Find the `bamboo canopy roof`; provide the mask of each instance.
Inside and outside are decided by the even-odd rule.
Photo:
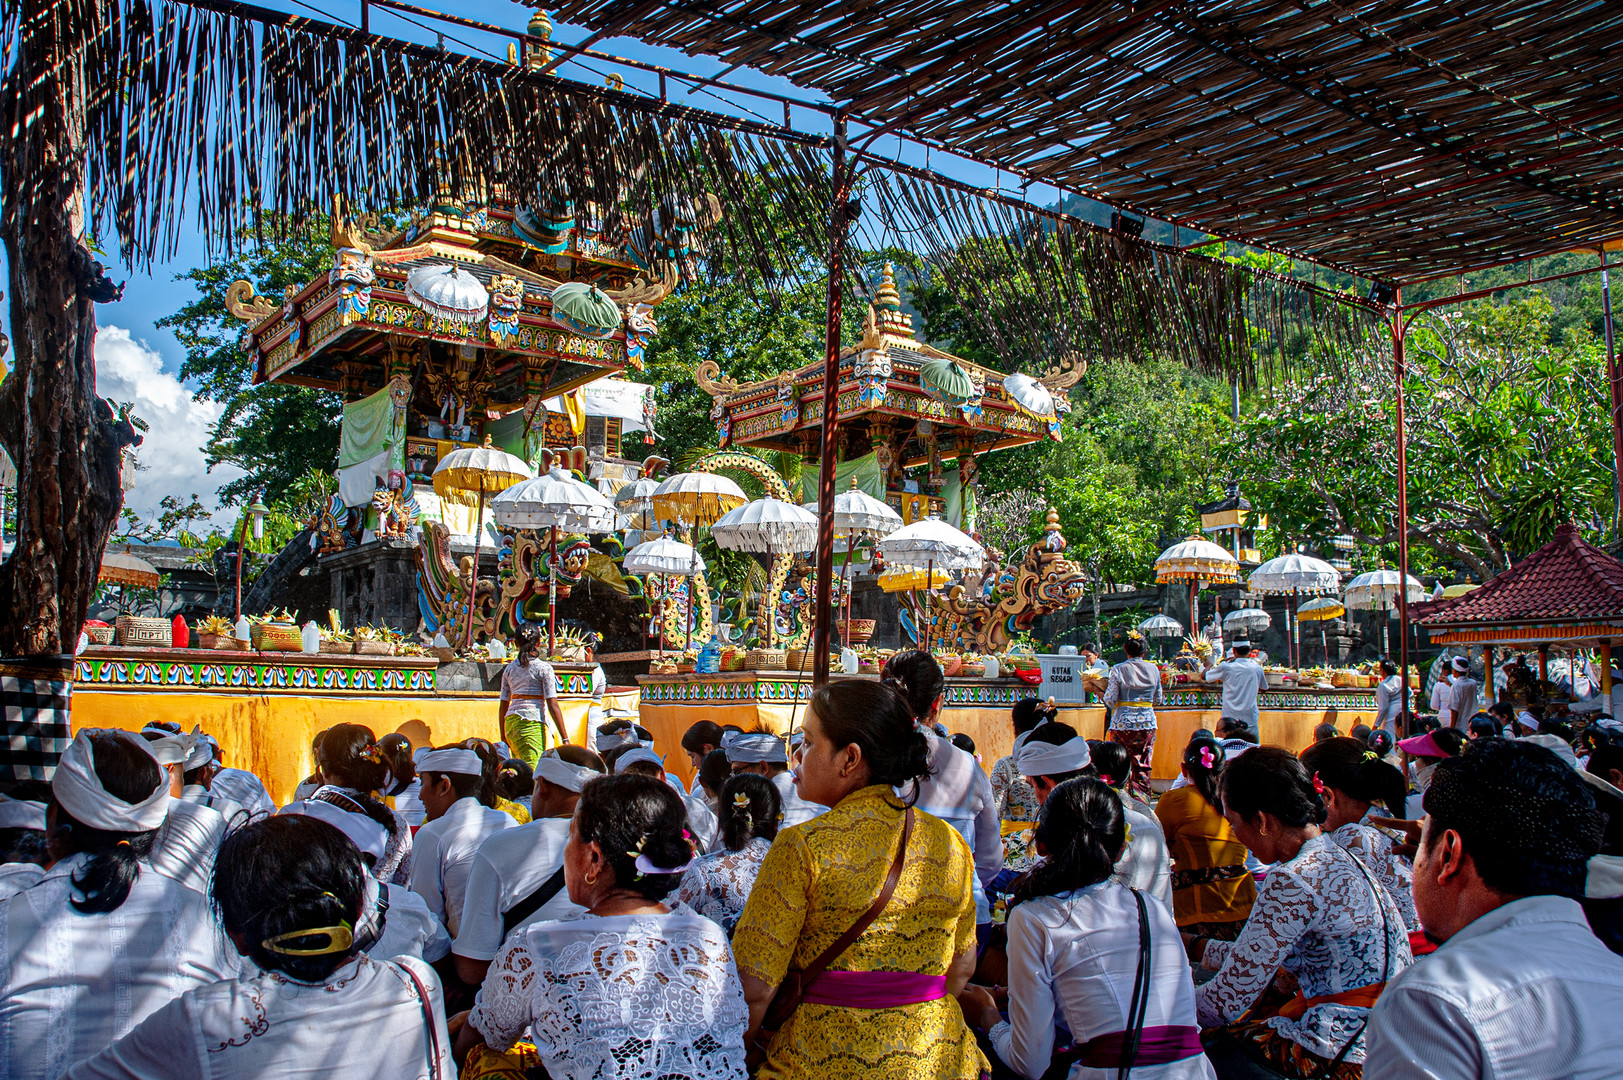
[[[1273,0],[1236,0],[1198,5],[1148,2],[993,4],[935,0],[884,8],[822,0],[721,0],[704,6],[667,0],[559,0],[551,14],[604,35],[624,35],[753,68],[826,93],[859,120],[1010,169],[1023,182],[1044,182],[1217,235],[1259,243],[1366,277],[1401,282],[1448,275],[1623,238],[1623,116],[1614,89],[1623,78],[1623,6],[1601,0],[1490,0],[1467,6],[1424,0],[1285,5]]]

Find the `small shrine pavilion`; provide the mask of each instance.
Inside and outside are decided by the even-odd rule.
[[[852,477],[867,494],[887,500],[909,522],[935,513],[960,526],[969,508],[979,454],[1060,436],[1062,417],[1071,410],[1066,391],[1079,380],[1086,367],[1069,358],[1039,379],[985,368],[916,340],[910,316],[903,313],[892,266],[887,265],[858,342],[842,351],[839,359],[837,488],[843,491]],[[820,458],[825,363],[819,362],[746,386],[724,376],[712,361],[700,365],[694,375],[713,400],[711,414],[721,446],[746,445],[795,452],[811,464]],[[905,476],[908,469],[923,469],[916,479]]]
[[[1574,649],[1599,648],[1603,696],[1612,694],[1611,659],[1613,644],[1623,642],[1623,562],[1584,540],[1572,524],[1558,526],[1554,538],[1542,548],[1474,590],[1459,596],[1411,605],[1412,617],[1426,630],[1433,645],[1484,645],[1487,670],[1491,673],[1493,646],[1537,647],[1541,680],[1548,680],[1548,651],[1552,645]]]

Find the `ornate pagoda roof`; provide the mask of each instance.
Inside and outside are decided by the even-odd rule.
[[[514,207],[498,196],[482,207],[444,198],[393,236],[383,236],[334,209],[332,234],[333,266],[327,275],[291,289],[281,300],[256,297],[249,282],[235,282],[226,298],[233,315],[249,324],[241,345],[253,358],[254,383],[282,382],[365,395],[387,383],[391,365],[414,360],[420,369],[458,359],[481,365],[482,404],[497,412],[521,405],[528,395],[561,393],[629,366],[641,370],[643,345],[657,329],[651,311],[677,284],[690,222],[679,222],[678,244],[640,229],[641,249],[675,254],[672,261],[643,259],[636,243],[610,244],[567,202],[545,213]],[[413,272],[454,267],[466,295],[484,303],[468,312],[445,313],[412,289]],[[591,313],[589,323],[573,317],[582,310]]]
[[[1410,606],[1416,620],[1428,629],[1433,642],[1583,640],[1623,636],[1623,562],[1584,540],[1573,524],[1559,526],[1553,539],[1541,549],[1471,592],[1455,597]]]
[[[887,265],[858,342],[840,352],[838,412],[843,447],[848,456],[858,456],[887,445],[900,466],[926,464],[934,445],[938,460],[953,459],[966,447],[976,453],[1060,437],[1060,419],[1071,410],[1066,391],[1079,380],[1086,367],[1069,358],[1040,378],[991,370],[916,340],[910,315],[902,314],[892,266]],[[705,361],[694,371],[697,382],[713,399],[712,415],[722,447],[736,443],[817,455],[822,424],[824,364],[820,361],[763,381],[743,385],[723,376],[715,362]]]

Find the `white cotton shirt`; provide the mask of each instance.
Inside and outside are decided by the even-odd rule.
[[[1141,891],[1160,900],[1170,910],[1172,906],[1171,867],[1170,851],[1158,819],[1153,814],[1146,814],[1139,808],[1143,804],[1122,797],[1123,811],[1131,836],[1115,866],[1112,879],[1125,887]]]
[[[1462,674],[1456,677],[1451,685],[1449,697],[1449,726],[1464,730],[1477,710],[1477,702],[1481,684],[1471,676]]]
[[[366,952],[375,957],[386,959],[413,958],[435,963],[450,951],[452,940],[439,918],[432,913],[423,898],[406,887],[390,883],[381,883],[388,906],[382,935]]]
[[[228,828],[226,818],[213,808],[182,799],[170,799],[165,821],[158,831],[149,860],[153,870],[205,895],[209,892],[216,855]]]
[[[493,1049],[507,1050],[528,1031],[552,1080],[598,1080],[602,1077],[684,1077],[693,1080],[744,1080],[746,1005],[727,937],[717,924],[678,903],[669,913],[601,917],[582,914],[571,919],[537,923],[516,931],[492,964],[468,1021]]]
[[[1223,716],[1247,719],[1255,729],[1259,718],[1258,696],[1266,684],[1266,674],[1262,666],[1247,656],[1223,662],[1205,672],[1204,679],[1209,682],[1220,682],[1223,686],[1221,700]]]
[[[1438,949],[1389,982],[1371,1015],[1363,1075],[1368,1080],[1551,1080],[1603,1080],[1623,1073],[1623,959],[1610,951],[1589,929],[1582,907],[1573,899],[1536,895],[1513,901],[1480,916]]]
[[[1382,679],[1375,688],[1377,712],[1374,725],[1375,729],[1387,731],[1395,737],[1402,704],[1402,681],[1396,673]]]
[[[803,823],[827,812],[827,807],[804,800],[798,795],[798,791],[793,782],[793,772],[788,770],[774,774],[769,779],[779,791],[782,817],[780,824],[780,830]]]
[[[436,1054],[441,1080],[456,1077],[439,981],[429,966],[411,959],[388,964],[363,955],[346,962],[321,983],[302,983],[276,972],[257,971],[250,977],[193,989],[153,1014],[123,1039],[68,1071],[69,1080],[310,1080],[340,1077],[416,1078],[429,1075],[430,1054]],[[408,967],[427,994],[427,1006],[407,973]]]
[[[997,804],[988,778],[974,757],[933,732],[921,730],[929,746],[928,760],[931,775],[920,783],[915,808],[947,822],[963,837],[974,855],[976,874],[971,884],[976,906],[978,924],[991,922],[991,913],[984,888],[1003,868],[1003,845]],[[896,790],[904,800],[912,796],[911,784]]]
[[[21,862],[0,864],[0,900],[5,900],[37,884],[43,878],[45,870],[35,863]]]
[[[1438,714],[1444,726],[1448,726],[1447,719],[1448,706],[1451,684],[1442,674],[1433,683],[1429,701],[1431,711]]]
[[[569,818],[542,818],[493,834],[482,843],[470,863],[460,927],[453,948],[455,955],[481,961],[493,960],[504,944],[503,914],[541,887],[561,867],[570,829]],[[559,919],[584,910],[569,901],[566,887],[559,891],[519,926],[535,921]]]
[[[201,785],[184,785],[179,801],[186,802],[211,809],[220,814],[226,823],[227,831],[234,830],[249,822],[253,816],[240,803]]]
[[[59,861],[33,886],[0,904],[0,1058],[0,1075],[10,1080],[56,1080],[75,1062],[99,1052],[185,991],[239,975],[240,962],[217,925],[203,895],[143,865],[123,905],[107,914],[80,914],[68,901],[78,894],[70,879],[91,860],[82,853]]]
[[[228,768],[219,771],[212,780],[210,790],[217,795],[231,800],[245,808],[254,820],[273,814],[277,808],[261,780],[254,774],[245,770]]]
[[[430,912],[440,919],[453,938],[458,931],[470,865],[480,845],[491,835],[515,826],[515,819],[503,811],[484,806],[477,798],[465,797],[455,801],[441,817],[424,823],[414,835],[410,889],[424,899]]]
[[[1113,880],[1084,888],[1021,903],[1010,911],[1007,925],[1009,1020],[994,1026],[989,1036],[1003,1062],[1025,1077],[1042,1077],[1052,1058],[1056,1020],[1064,1022],[1078,1044],[1126,1029],[1140,954],[1139,916],[1132,892]],[[1151,941],[1149,991],[1144,1027],[1196,1027],[1193,983],[1179,932],[1170,909],[1152,896],[1144,897]],[[1203,1053],[1157,1066],[1139,1065],[1131,1070],[1135,1080],[1215,1080],[1215,1073]],[[1069,1071],[1070,1080],[1114,1080],[1118,1069],[1093,1069],[1077,1064]]]

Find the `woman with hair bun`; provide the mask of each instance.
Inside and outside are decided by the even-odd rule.
[[[828,806],[828,813],[780,832],[765,859],[733,938],[750,1011],[750,1041],[764,1056],[759,1077],[878,1080],[954,1080],[980,1077],[986,1063],[954,1000],[975,968],[974,862],[967,844],[951,825],[913,808],[894,792],[910,788],[928,772],[929,744],[915,726],[916,711],[887,682],[834,680],[814,692],[806,714],[803,746],[795,781],[803,798]],[[787,979],[803,990],[796,1007],[785,997],[769,1014],[768,1006]],[[842,939],[854,928],[859,931],[849,945]]]
[[[1309,746],[1299,756],[1325,803],[1327,816],[1323,829],[1332,840],[1358,858],[1385,887],[1403,915],[1408,930],[1420,930],[1412,892],[1413,864],[1398,852],[1393,836],[1368,823],[1372,813],[1398,819],[1404,812],[1408,789],[1401,770],[1382,759],[1374,750],[1352,738],[1335,738]]]
[[[1132,770],[1127,782],[1128,790],[1141,801],[1148,802],[1151,796],[1150,771],[1157,728],[1154,706],[1164,701],[1160,668],[1144,659],[1145,639],[1137,630],[1129,632],[1122,645],[1128,659],[1110,669],[1102,701],[1110,711],[1107,738],[1126,746],[1132,760]]]
[[[59,758],[45,814],[47,853],[43,876],[0,904],[0,1074],[10,1080],[56,1080],[75,1061],[94,1055],[176,997],[193,988],[236,977],[238,966],[212,928],[205,895],[153,870],[149,857],[172,800],[167,776],[140,738],[119,730],[81,730]]]
[[[1124,1060],[1124,1044],[1137,1044],[1126,1051],[1135,1075],[1151,1075],[1163,1080],[1209,1080],[1214,1074],[1203,1053],[1196,1024],[1193,986],[1174,919],[1164,903],[1112,881],[1112,870],[1127,844],[1127,825],[1119,795],[1097,779],[1081,778],[1063,782],[1050,793],[1040,812],[1035,841],[1042,858],[1025,880],[1024,898],[1008,915],[1009,1021],[1003,1021],[989,993],[973,987],[962,996],[969,1019],[986,1032],[1001,1061],[1023,1077],[1043,1077],[1053,1066],[1071,1064],[1075,1076],[1115,1075]],[[1075,1048],[1060,1055],[1054,1053],[1056,1019],[1063,1022],[1075,1039]],[[1135,1008],[1134,992],[1143,994],[1141,1015]],[[1140,944],[1143,931],[1148,935],[1148,957]]]
[[[1225,760],[1225,750],[1210,731],[1196,730],[1183,754],[1182,773],[1189,783],[1163,793],[1154,810],[1162,826],[1175,866],[1172,876],[1174,914],[1181,930],[1196,936],[1231,941],[1237,937],[1251,911],[1256,895],[1256,883],[1247,866],[1247,851],[1223,815],[1217,780]]]
[[[503,669],[499,706],[502,733],[513,754],[533,767],[549,745],[563,745],[569,742],[558,697],[559,689],[556,675],[551,663],[539,659],[541,635],[538,625],[524,624],[519,626],[514,635],[515,657]],[[541,717],[544,708],[551,726]]]
[[[727,780],[720,791],[717,831],[720,848],[696,859],[683,878],[678,898],[700,914],[715,921],[731,934],[743,911],[763,861],[779,829],[780,801],[776,786],[767,778],[751,773],[737,773]]]
[[[1321,833],[1328,812],[1303,763],[1282,747],[1256,747],[1226,763],[1218,780],[1224,813],[1239,840],[1271,867],[1242,933],[1232,943],[1184,934],[1191,958],[1217,974],[1196,989],[1197,1016],[1207,1031],[1206,1048],[1219,1077],[1254,1075],[1257,1060],[1286,1077],[1352,1080],[1361,1075],[1368,1015],[1386,982],[1412,963],[1407,927],[1391,896],[1360,861]],[[1281,969],[1296,980],[1297,995],[1277,1009],[1267,995]]]
[[[373,871],[379,880],[404,886],[410,883],[412,835],[409,823],[403,815],[384,804],[378,796],[392,778],[385,753],[370,729],[362,725],[342,723],[325,730],[317,747],[317,775],[323,785],[306,798],[318,799],[332,790],[365,808],[366,813],[385,825],[389,834],[388,844]]]
[[[439,982],[430,966],[416,959],[378,960],[362,951],[378,932],[368,915],[367,875],[356,846],[336,827],[304,815],[280,815],[245,826],[227,837],[218,855],[211,893],[221,929],[255,966],[241,977],[188,990],[145,1019],[118,1042],[67,1070],[69,1080],[222,1080],[247,1076],[260,1080],[296,1080],[310,1075],[408,1077],[426,1074],[450,1080],[454,1075]]]
[[[745,1004],[725,932],[678,902],[673,908],[663,903],[694,859],[683,802],[662,779],[624,772],[591,780],[581,789],[563,862],[569,899],[587,910],[584,916],[562,921],[534,923],[513,931],[493,961],[467,1023],[457,1038],[457,1056],[466,1058],[463,1077],[492,1072],[490,1057],[511,1049],[527,1029],[535,1040],[534,1054],[552,1080],[616,1077],[690,1077],[699,1080],[743,1080]],[[521,1068],[537,1063],[521,1053]]]

